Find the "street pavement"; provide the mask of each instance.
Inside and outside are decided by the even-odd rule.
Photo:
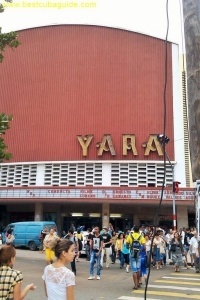
[[[111,264],[109,269],[102,269],[101,280],[88,280],[89,274],[89,262],[83,257],[81,257],[79,262],[76,263],[77,269],[75,292],[75,300],[133,300],[152,299],[150,300],[160,299],[167,300],[171,298],[172,300],[191,299],[200,299],[200,273],[196,274],[194,268],[187,269],[182,268],[180,273],[175,273],[173,270],[173,266],[169,265],[159,270],[152,268],[147,290],[146,299],[144,294],[145,288],[144,281],[142,287],[137,290],[133,290],[133,282],[131,273],[126,273],[126,269],[119,269],[119,260],[113,265]],[[30,291],[25,299],[28,300],[43,300],[47,299],[44,292],[44,288],[42,276],[45,265],[45,255],[35,251],[17,249],[17,253],[14,268],[23,272],[24,277],[23,286],[32,282],[38,286],[34,292]]]

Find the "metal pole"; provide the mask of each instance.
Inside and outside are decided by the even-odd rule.
[[[175,191],[174,193],[173,188],[172,186],[173,200],[173,230],[175,231],[177,230],[176,219],[176,213],[175,198]],[[172,183],[174,183],[174,166],[172,166]]]
[[[175,230],[176,232],[177,228],[177,221],[176,212],[175,197],[175,192],[173,190],[173,185],[175,177],[174,171],[175,167],[175,165],[172,165],[172,164],[166,151],[165,152],[166,156],[171,166],[172,170],[172,186],[173,202],[173,230]]]

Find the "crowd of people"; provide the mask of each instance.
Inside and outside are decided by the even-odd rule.
[[[97,226],[87,230],[86,238],[83,242],[83,236],[80,229],[74,234],[74,228],[70,228],[65,236],[61,238],[58,235],[55,228],[51,228],[49,232],[45,227],[41,233],[41,245],[39,249],[41,253],[45,252],[46,266],[42,277],[44,281],[45,291],[48,299],[54,300],[74,300],[74,296],[75,276],[77,275],[76,264],[79,259],[81,248],[85,242],[86,258],[89,262],[89,275],[88,280],[101,279],[101,275],[104,268],[109,269],[110,264],[115,264],[119,259],[119,269],[125,268],[126,273],[131,272],[134,284],[133,289],[136,290],[143,284],[143,278],[146,284],[148,272],[150,267],[154,268],[158,270],[162,268],[167,264],[172,264],[175,272],[180,272],[180,267],[184,265],[187,268],[193,268],[198,273],[200,272],[199,263],[199,241],[197,232],[195,228],[182,228],[175,231],[171,229],[166,232],[161,228],[145,226],[140,227],[136,225],[131,229],[124,232],[120,231],[116,232],[111,224],[104,226],[101,231]],[[23,299],[29,291],[36,288],[33,283],[29,284],[22,291],[22,287],[23,276],[21,272],[13,269],[15,259],[16,251],[12,244],[8,242],[0,248],[0,299],[8,299],[19,300]],[[71,262],[71,270],[65,266]],[[8,236],[13,235],[9,231]]]
[[[186,268],[194,268],[197,274],[200,272],[199,263],[200,265],[199,254],[199,240],[196,228],[181,228],[178,230],[174,230],[170,229],[166,232],[161,228],[145,226],[140,227],[136,226],[131,230],[115,232],[112,226],[104,227],[100,233],[98,227],[88,230],[88,236],[86,242],[86,248],[87,258],[90,262],[90,272],[88,280],[94,280],[94,266],[96,263],[97,269],[96,279],[100,279],[104,259],[105,261],[105,268],[108,269],[110,263],[115,265],[116,259],[119,259],[119,265],[121,269],[125,267],[126,273],[132,272],[134,285],[134,289],[138,289],[142,283],[142,277],[146,283],[148,271],[150,266],[156,270],[159,270],[169,264],[173,266],[175,272],[180,272],[182,265]]]

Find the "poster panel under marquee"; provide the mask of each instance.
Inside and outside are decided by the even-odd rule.
[[[89,189],[91,188],[77,189],[70,188],[64,189],[53,189],[49,188],[50,189],[6,189],[0,190],[0,198],[56,198],[85,199],[119,199],[125,200],[128,199],[135,199],[137,200],[142,199],[148,200],[155,199],[160,199],[161,194],[161,190],[149,190],[127,189]],[[174,196],[176,200],[189,200],[194,201],[194,190],[183,190]],[[172,191],[166,189],[163,194],[163,200],[172,200],[173,196]]]

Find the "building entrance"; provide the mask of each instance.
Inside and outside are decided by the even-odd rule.
[[[98,226],[100,229],[101,231],[102,225],[102,220],[101,218],[91,217],[64,217],[63,222],[63,231],[67,233],[68,229],[73,228],[76,230],[81,227],[82,229],[83,230],[87,230],[88,228],[92,228],[91,229],[96,226]]]
[[[116,232],[121,231],[125,232],[129,229],[131,229],[133,225],[132,223],[132,219],[130,218],[110,218],[110,223],[111,223],[113,227]]]

